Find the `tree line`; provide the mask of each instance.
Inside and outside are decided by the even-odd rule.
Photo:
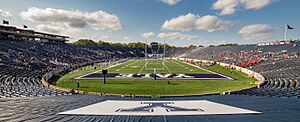
[[[108,46],[123,47],[138,48],[143,48],[145,47],[145,43],[141,42],[137,42],[123,43],[118,43],[108,42],[100,40],[101,41],[95,42],[94,40],[88,39],[80,39],[75,42],[72,44],[79,45],[85,45],[100,46]],[[165,44],[166,48],[176,48],[176,46],[168,45],[170,44]],[[159,44],[160,48],[163,48],[164,46],[165,45],[161,43]],[[149,48],[149,44],[147,44],[148,46]]]
[[[137,42],[123,43],[116,43],[103,41],[101,40],[97,42],[93,40],[89,39],[80,39],[75,42],[72,44],[79,45],[84,45],[101,46],[107,46],[122,47],[139,48],[143,48],[145,47],[145,43],[141,42]],[[211,45],[208,47],[213,47],[230,46],[235,46],[239,45],[234,43],[232,44],[227,44],[215,45]],[[197,45],[199,46],[193,45],[189,45],[188,48],[190,48],[205,47],[202,45]],[[165,44],[166,48],[180,48],[172,45],[167,44]],[[160,48],[163,48],[164,46],[165,45],[161,43],[159,44]],[[147,44],[149,48],[149,46],[151,45]]]

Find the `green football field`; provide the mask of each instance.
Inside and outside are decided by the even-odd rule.
[[[64,75],[54,82],[57,86],[65,88],[76,89],[87,92],[94,92],[110,94],[124,94],[152,96],[151,97],[172,95],[176,96],[189,95],[194,95],[216,93],[221,93],[225,91],[239,90],[240,89],[247,88],[255,86],[255,79],[247,77],[247,75],[241,72],[235,71],[231,73],[230,69],[223,67],[219,65],[214,65],[205,69],[201,69],[181,62],[176,60],[167,60],[164,62],[165,67],[163,70],[161,62],[157,61],[152,61],[147,63],[147,68],[145,68],[145,60],[140,59],[138,60],[130,60],[124,63],[114,66],[110,68],[106,67],[99,67],[95,70],[91,65],[83,69],[85,70],[76,70]],[[80,86],[78,89],[75,78],[93,72],[102,71],[100,70],[108,68],[108,73],[153,73],[153,69],[156,68],[157,73],[189,73],[208,74],[212,73],[208,71],[212,71],[232,78],[235,80],[220,80],[178,79],[162,79],[156,80],[150,79],[108,79],[105,85],[102,79],[83,79],[79,80]]]
[[[184,63],[180,61],[168,59],[164,60],[165,61],[159,60],[149,60],[140,59],[136,60],[130,60],[126,62],[116,66],[109,68],[108,67],[108,72],[111,73],[121,73],[125,74],[144,73],[154,73],[154,69],[155,71],[155,73],[163,73],[170,74],[174,73],[179,74],[211,74],[211,72],[206,71],[197,67]]]

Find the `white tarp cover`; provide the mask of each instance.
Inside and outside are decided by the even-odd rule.
[[[106,101],[102,102],[83,107],[76,109],[64,112],[58,114],[71,115],[125,115],[146,116],[150,116],[171,115],[219,115],[242,114],[258,114],[262,112],[260,112],[244,109],[223,104],[213,102],[205,100],[199,100],[177,101],[131,101],[111,100]]]

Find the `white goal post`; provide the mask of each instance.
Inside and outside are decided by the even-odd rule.
[[[152,42],[148,45],[147,41],[145,41],[145,65],[144,63],[145,70],[165,70],[165,59],[166,47],[166,43],[164,42],[163,46],[160,44],[156,42]]]

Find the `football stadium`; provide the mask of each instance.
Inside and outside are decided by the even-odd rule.
[[[285,1],[281,0],[188,0],[126,0],[120,1],[114,0],[108,1],[102,0],[96,1],[70,0],[56,1],[13,0],[0,2],[0,12],[0,58],[0,121],[7,122],[23,121],[34,122],[48,121],[57,122],[137,122],[298,122],[300,118],[300,56],[299,23],[298,6],[300,2],[296,0]]]

